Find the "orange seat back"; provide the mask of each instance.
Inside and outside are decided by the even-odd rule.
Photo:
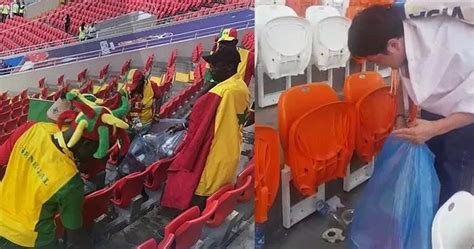
[[[273,203],[277,194],[280,180],[280,149],[278,135],[275,129],[268,126],[256,125],[255,128],[255,156],[256,160],[255,179],[255,190],[256,194],[255,201],[255,221],[258,223],[264,223],[267,219],[267,214]]]
[[[362,160],[369,163],[375,155],[379,152],[382,147],[385,140],[392,131],[396,115],[396,100],[394,96],[391,92],[391,86],[384,86],[378,88],[367,94],[357,103],[356,108],[358,119],[356,143],[356,149],[357,153]]]
[[[338,100],[336,93],[330,86],[324,83],[312,83],[293,87],[284,92],[280,97],[278,104],[278,128],[282,145],[285,151],[287,152],[289,132],[292,125],[295,121],[310,110]]]
[[[357,14],[366,8],[373,5],[378,5],[391,6],[394,2],[394,0],[351,0],[348,8],[346,12],[346,17],[352,20]]]
[[[380,74],[376,72],[362,72],[358,73],[352,74],[346,78],[344,85],[344,97],[347,102],[355,105],[359,100],[370,92],[380,87],[384,86],[384,80]]]
[[[365,9],[363,8],[365,7],[359,6],[349,6],[347,9],[346,13],[346,17],[351,20],[360,12]]]
[[[308,196],[314,194],[319,185],[336,178],[345,176],[346,168],[353,154],[355,137],[354,133],[355,127],[355,108],[350,104],[343,102],[334,102],[318,108],[314,108],[294,122],[290,131],[289,138],[288,163],[291,168],[293,183],[302,194]]]
[[[287,0],[286,3],[286,5],[290,7],[296,12],[298,16],[303,17],[305,17],[305,13],[307,8],[314,5],[318,5],[319,4],[319,0]]]

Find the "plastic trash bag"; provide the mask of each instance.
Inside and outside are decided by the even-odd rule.
[[[155,150],[156,155],[158,160],[164,158],[171,157],[175,154],[175,150],[186,134],[186,130],[182,130],[173,133],[165,131],[155,134],[150,134],[143,136],[146,142],[153,145]]]
[[[145,169],[149,165],[158,160],[158,156],[155,151],[155,146],[149,142],[141,135],[137,135],[133,140],[128,151],[126,155],[120,164],[118,170],[120,175],[126,175],[132,173],[141,171]]]
[[[350,234],[347,241],[346,248],[356,249],[431,249],[431,227],[438,205],[440,184],[434,168],[434,156],[426,145],[415,145],[403,140],[390,136],[386,141],[382,150],[376,159],[374,173],[364,190],[362,197],[356,207]]]

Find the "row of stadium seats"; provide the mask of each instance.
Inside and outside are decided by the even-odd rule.
[[[135,11],[143,11],[155,15],[160,19],[186,13],[190,11],[197,11],[201,9],[201,7],[213,7],[214,0],[194,0],[178,1],[162,0],[142,1],[144,0],[125,2],[119,2],[111,0],[104,0],[102,1],[77,1],[57,9],[49,13],[44,19],[44,21],[58,28],[63,29],[64,27],[64,17],[68,12],[71,16],[71,31],[77,34],[79,30],[79,27],[83,21],[88,24],[105,20]],[[216,11],[224,11],[229,9],[219,9]],[[81,12],[74,11],[81,8]],[[228,2],[225,6],[231,6]]]
[[[41,78],[38,82],[39,91],[28,97],[28,89],[24,90],[19,94],[10,98],[6,91],[0,95],[1,110],[0,108],[0,145],[4,142],[15,129],[27,121],[27,117],[29,98],[45,99],[55,101],[64,93],[74,86],[66,82],[64,73],[57,78],[57,83],[53,85],[47,85],[45,78]],[[98,81],[87,78],[87,69],[82,70],[77,76],[78,80],[76,85],[82,93],[93,93],[100,98],[107,98],[113,96],[114,89],[118,89],[118,78],[120,77],[122,82],[127,73],[130,68],[131,60],[127,60],[123,65],[119,76],[111,75],[109,71],[110,65],[104,65],[99,72]],[[177,55],[176,48],[170,55],[168,63],[173,70],[168,69],[162,82],[163,93],[169,91],[172,86],[175,71],[174,71]],[[150,71],[154,60],[153,54],[148,57],[145,67],[148,73]],[[189,99],[180,97],[180,101],[182,100],[189,101]],[[187,98],[190,94],[186,93]],[[57,89],[52,91],[49,89]]]
[[[171,118],[177,111],[182,109],[184,105],[190,102],[192,98],[198,95],[203,86],[203,80],[199,80],[201,81],[196,81],[192,84],[188,85],[187,87],[183,89],[174,97],[162,106],[160,110],[160,118]]]
[[[222,187],[207,199],[205,208],[201,214],[197,206],[192,207],[182,213],[168,224],[165,228],[165,234],[163,239],[158,244],[155,238],[151,238],[136,248],[138,249],[154,249],[158,248],[163,249],[168,248],[183,249],[192,248],[203,236],[203,230],[207,228],[210,229],[218,227],[223,224],[228,216],[236,209],[239,204],[244,204],[254,198],[254,178],[255,164],[253,158],[241,173],[237,177],[237,181],[235,185],[229,184]],[[174,243],[175,247],[170,247]]]
[[[27,122],[27,116],[29,101],[28,102],[27,90],[21,91],[21,93],[10,98],[8,97],[7,92],[0,94],[0,145],[12,134],[15,129],[23,124]]]
[[[71,21],[70,32],[77,35],[82,22],[89,24],[102,21],[135,11],[142,11],[147,12],[156,16],[160,19],[167,17],[174,17],[172,21],[184,20],[189,18],[221,12],[243,7],[248,6],[249,2],[245,0],[233,0],[222,3],[221,1],[207,0],[188,0],[184,1],[166,0],[155,0],[149,1],[141,0],[126,2],[109,0],[99,1],[75,1],[55,9],[47,13],[38,20],[30,21],[22,17],[15,16],[11,18],[5,23],[0,23],[0,55],[5,56],[54,46],[58,46],[77,41],[73,36],[64,32],[64,17],[68,12],[71,16]],[[181,16],[180,14],[196,11],[189,16]]]
[[[71,42],[72,36],[60,30],[43,23],[35,21],[29,21],[23,17],[13,16],[4,23],[0,23],[0,28],[2,31],[0,34],[0,52],[12,50],[11,53],[18,53],[25,52],[19,48],[33,46],[37,46],[36,49],[45,48],[51,46],[57,46]]]
[[[248,50],[254,52],[255,50],[255,39],[254,32],[246,32],[242,38],[242,42],[241,42],[243,47]]]
[[[396,112],[395,103],[395,97],[390,86],[385,86],[383,79],[377,72],[364,72],[351,75],[346,79],[344,86],[344,100],[339,100],[335,90],[325,83],[314,83],[293,87],[282,94],[278,106],[278,111],[280,139],[284,150],[286,164],[290,167],[293,178],[293,182],[301,193],[308,196],[314,194],[315,190],[319,185],[336,178],[345,176],[346,170],[354,152],[366,163],[371,161],[381,148],[385,139],[390,133],[393,127]],[[322,148],[318,141],[327,141]],[[325,160],[318,160],[318,158],[325,158]],[[303,152],[301,148],[307,148]]]

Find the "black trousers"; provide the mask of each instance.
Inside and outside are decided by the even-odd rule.
[[[441,185],[439,206],[443,205],[452,195],[459,191],[466,191],[474,194],[474,187],[473,182],[474,174],[474,123],[465,127],[460,128],[431,139],[426,143],[435,156],[435,168]],[[427,120],[437,120],[444,117],[424,111],[421,112],[421,118]]]

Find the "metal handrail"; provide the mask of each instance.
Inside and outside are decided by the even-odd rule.
[[[242,21],[220,25],[203,29],[196,31],[185,32],[177,34],[173,34],[173,36],[162,38],[158,38],[132,44],[128,44],[115,47],[115,49],[104,55],[101,50],[96,50],[57,58],[53,58],[34,64],[30,70],[34,70],[40,68],[55,66],[72,62],[77,62],[83,60],[105,56],[119,54],[139,50],[145,48],[151,48],[156,46],[170,44],[174,42],[180,41],[193,40],[199,37],[206,37],[215,35],[217,30],[221,30],[225,27],[231,26],[237,29],[243,29],[253,27],[255,21],[251,20]],[[0,75],[16,73],[24,65],[20,65],[15,67],[4,69],[0,69]]]
[[[60,39],[49,42],[18,48],[0,52],[0,58],[8,56],[18,55],[24,53],[57,47],[56,45],[50,46],[52,44],[58,43],[62,43],[62,45],[68,45],[78,41],[78,35],[70,38],[64,39]],[[169,22],[176,18],[183,18],[194,15],[194,13],[184,13],[186,14],[177,15],[160,19],[154,20],[149,22],[151,25],[148,27],[144,27],[143,29],[156,27],[157,26],[169,24],[170,23],[162,23],[165,22]],[[236,6],[240,6],[240,9],[236,9],[230,12],[241,10],[241,9],[251,7],[253,1],[243,0],[241,2],[229,5],[225,5],[231,7]],[[0,34],[7,31],[12,30],[16,28],[20,28],[29,24],[33,23],[31,22],[16,27],[0,31]],[[35,20],[33,22],[39,22],[42,19],[46,19],[46,16]],[[121,33],[114,33],[111,35],[117,35]],[[196,18],[193,20],[200,19],[201,18]],[[48,24],[50,24],[46,22],[42,22]],[[217,13],[222,13],[221,11]],[[143,25],[146,23],[144,21]],[[57,29],[57,28],[51,25],[53,27]],[[97,32],[100,33],[100,31]]]

